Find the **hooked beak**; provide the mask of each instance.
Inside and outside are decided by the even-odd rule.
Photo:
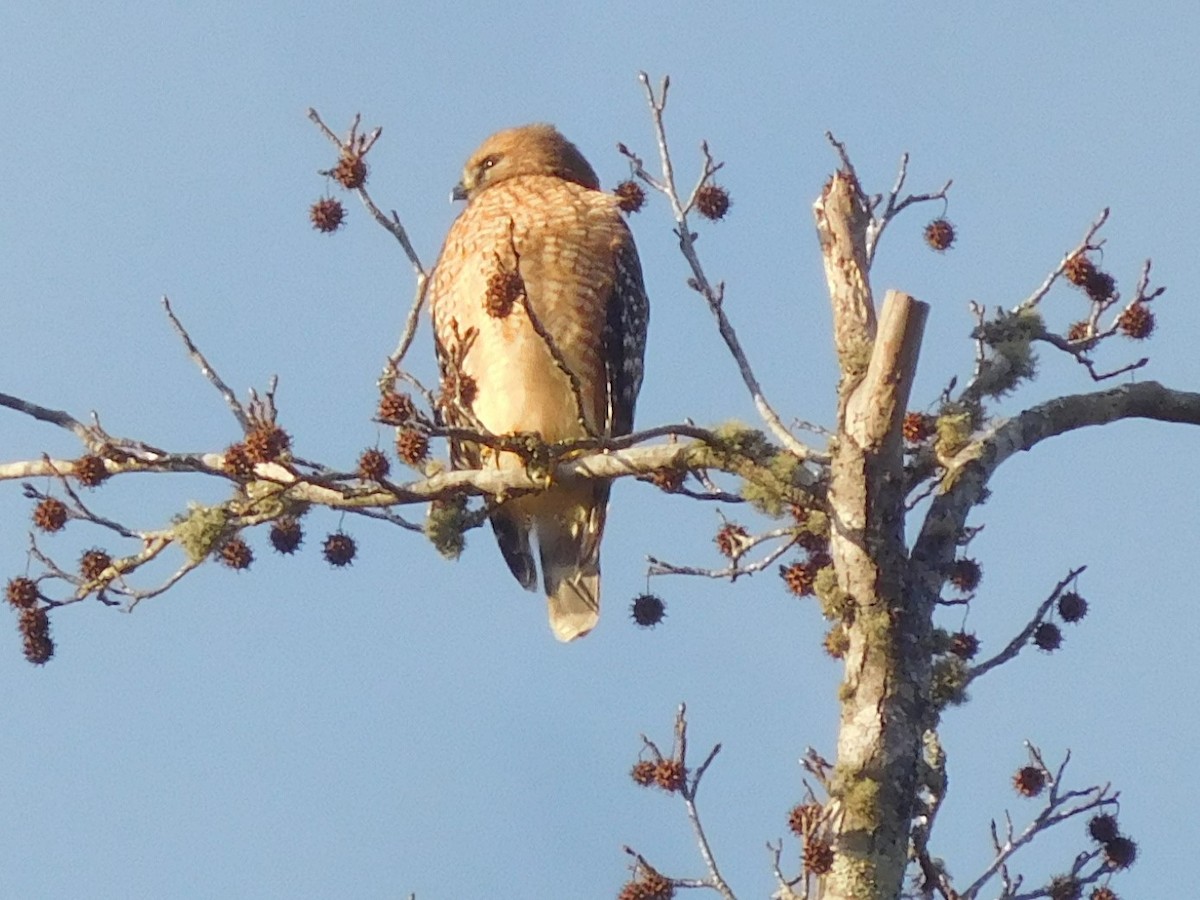
[[[461,181],[453,188],[451,195],[451,201],[460,201],[468,199],[468,193],[466,188]]]

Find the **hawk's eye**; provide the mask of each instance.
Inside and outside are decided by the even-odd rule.
[[[501,160],[499,155],[494,154],[486,157],[480,162],[480,170],[487,170],[492,168]]]

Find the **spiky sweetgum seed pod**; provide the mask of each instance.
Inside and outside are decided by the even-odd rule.
[[[1042,651],[1052,652],[1060,648],[1062,641],[1062,633],[1058,626],[1051,622],[1043,622],[1034,630],[1033,641]]]
[[[948,579],[955,588],[963,593],[969,593],[977,589],[980,583],[982,574],[981,566],[976,560],[968,558],[955,560],[951,566]]]
[[[23,652],[28,662],[37,665],[43,665],[53,657],[54,645],[49,633],[49,618],[44,608],[29,608],[22,611],[18,621],[18,628],[23,638]]]
[[[621,890],[618,895],[617,900],[647,900],[647,898],[644,887],[640,881],[629,881],[623,885]]]
[[[638,212],[644,205],[646,198],[645,190],[636,182],[632,180],[625,180],[617,185],[613,192],[618,199],[618,206],[621,211],[630,214]]]
[[[718,221],[726,215],[730,207],[731,203],[728,193],[723,187],[712,183],[702,186],[697,193],[695,202],[697,211],[704,217],[713,221]]]
[[[525,294],[525,285],[522,277],[518,271],[502,269],[491,274],[487,282],[484,299],[484,310],[494,318],[505,318],[510,314],[515,302]]]
[[[1079,342],[1084,341],[1092,337],[1092,331],[1090,323],[1086,320],[1082,320],[1073,323],[1069,326],[1066,337],[1070,342]]]
[[[1093,889],[1089,896],[1090,900],[1119,900],[1114,891],[1107,886],[1100,886]]]
[[[1085,286],[1095,273],[1095,265],[1085,253],[1077,253],[1069,258],[1064,266],[1063,275],[1070,283],[1081,287]]]
[[[645,787],[653,785],[656,780],[656,763],[648,760],[639,760],[632,768],[630,774],[633,781],[640,786]]]
[[[267,463],[275,461],[289,450],[291,437],[281,428],[275,425],[262,425],[252,430],[247,436],[245,442],[246,452],[255,463]]]
[[[226,448],[222,460],[222,469],[239,480],[251,480],[254,476],[254,464],[245,445],[241,443],[236,443]]]
[[[382,423],[394,426],[403,426],[412,421],[415,415],[415,406],[409,394],[389,390],[381,395],[377,410],[376,417]]]
[[[237,570],[247,569],[253,561],[253,551],[242,538],[234,537],[224,543],[219,550],[219,558],[221,562],[230,568]]]
[[[1094,270],[1085,283],[1084,288],[1091,300],[1095,302],[1103,302],[1111,299],[1115,301],[1119,296],[1116,287],[1115,279],[1108,273],[1098,270]]]
[[[1119,836],[1119,829],[1116,817],[1106,812],[1093,817],[1088,824],[1088,830],[1091,837],[1099,843],[1107,843]]]
[[[5,594],[7,602],[16,609],[31,609],[36,603],[40,595],[36,582],[26,577],[18,577],[7,581]]]
[[[269,533],[269,539],[274,549],[281,554],[290,555],[297,550],[303,539],[303,532],[298,520],[289,517],[280,519],[273,524]]]
[[[1053,878],[1045,890],[1051,900],[1080,900],[1082,889],[1081,884],[1071,875],[1058,875]]]
[[[674,896],[674,886],[670,879],[655,870],[643,867],[639,877],[647,900],[671,900]]]
[[[98,579],[111,564],[111,558],[108,553],[100,549],[90,549],[82,554],[79,566],[80,574],[88,581]]]
[[[948,651],[961,659],[969,660],[975,657],[979,649],[979,640],[974,634],[960,631],[951,636]]]
[[[365,183],[368,172],[367,165],[360,155],[352,153],[342,155],[338,163],[331,173],[334,179],[345,188],[349,190],[356,190]]]
[[[1087,615],[1088,605],[1085,599],[1076,592],[1068,592],[1059,597],[1058,604],[1058,611],[1064,622],[1075,623],[1081,620]]]
[[[418,466],[428,457],[429,449],[429,443],[428,436],[420,430],[414,429],[405,429],[398,434],[396,440],[396,449],[398,457],[407,464],[414,467]]]
[[[73,464],[72,472],[75,477],[83,486],[91,488],[97,486],[109,476],[103,459],[94,455],[86,455],[76,460]]]
[[[338,230],[344,222],[345,216],[345,210],[341,202],[333,198],[323,198],[313,203],[310,208],[309,216],[315,230],[325,233],[332,233]]]
[[[732,523],[726,523],[718,531],[714,540],[720,553],[727,558],[732,558],[740,553],[744,540],[749,537],[748,531],[742,526]]]
[[[665,791],[674,792],[681,790],[684,786],[686,781],[686,770],[681,762],[676,759],[662,759],[656,765],[655,779],[658,786]]]
[[[356,545],[354,541],[349,535],[339,531],[329,534],[326,538],[323,545],[323,553],[327,561],[335,567],[342,567],[351,563],[356,553]]]
[[[34,526],[45,532],[52,533],[62,530],[68,518],[68,509],[62,501],[52,497],[42,498],[35,507],[33,515]]]
[[[924,236],[926,243],[933,249],[939,252],[944,252],[952,246],[956,238],[956,232],[954,226],[946,218],[939,218],[932,221],[925,227]]]
[[[802,837],[812,832],[820,821],[824,808],[818,803],[801,803],[793,807],[788,816],[788,827],[796,835]]]
[[[1125,869],[1132,865],[1136,860],[1138,850],[1137,845],[1131,838],[1119,835],[1104,844],[1103,852],[1106,863],[1111,867],[1119,869]]]
[[[1020,768],[1013,778],[1014,789],[1020,794],[1026,797],[1037,797],[1044,789],[1047,781],[1045,772],[1037,766],[1030,765]]]
[[[807,871],[819,876],[828,874],[832,870],[835,853],[829,841],[818,839],[812,839],[805,842],[803,854],[803,865]]]
[[[1138,302],[1132,304],[1122,312],[1118,319],[1118,327],[1126,336],[1136,340],[1141,340],[1150,336],[1154,330],[1156,324],[1154,314],[1145,303]]]
[[[676,492],[681,488],[687,474],[680,470],[668,468],[660,468],[655,470],[650,474],[649,479],[655,486],[666,492]]]
[[[665,616],[665,602],[655,594],[644,593],[635,597],[631,605],[631,617],[642,628],[652,628],[661,622]]]
[[[936,418],[931,415],[919,412],[908,412],[903,421],[902,431],[905,441],[911,444],[921,444],[934,435]]]
[[[386,455],[378,449],[372,448],[364,451],[359,458],[357,472],[363,480],[380,481],[388,476],[390,469],[390,463]]]
[[[812,594],[818,569],[809,563],[794,563],[787,566],[781,566],[779,571],[789,590],[798,597],[808,596]]]
[[[833,659],[842,659],[849,648],[850,640],[849,634],[841,624],[837,624],[827,632],[823,640],[823,647],[826,653]]]

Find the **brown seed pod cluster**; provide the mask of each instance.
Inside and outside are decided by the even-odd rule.
[[[269,540],[275,550],[284,555],[289,555],[295,552],[303,541],[303,532],[298,520],[291,517],[285,517],[274,522],[269,532]]]
[[[645,787],[650,787],[656,783],[656,778],[657,764],[649,760],[639,760],[631,769],[630,775],[633,781],[640,786]]]
[[[1120,834],[1118,822],[1114,814],[1102,813],[1090,818],[1088,825],[1088,831],[1091,838],[1101,844],[1107,843],[1117,838]]]
[[[69,517],[67,507],[61,500],[51,497],[46,497],[39,501],[34,510],[33,517],[33,522],[36,527],[44,532],[51,533],[57,532],[63,529]]]
[[[1057,875],[1050,881],[1045,890],[1050,900],[1080,900],[1082,892],[1082,886],[1074,876],[1068,875]]]
[[[409,394],[395,391],[387,391],[381,395],[377,410],[376,417],[381,423],[398,427],[406,425],[414,419],[416,411],[412,398]]]
[[[362,156],[353,152],[343,152],[338,163],[330,173],[336,181],[348,190],[355,190],[363,186],[367,178],[368,168]]]
[[[18,628],[22,636],[23,650],[26,660],[35,665],[44,665],[53,657],[54,645],[49,630],[49,619],[45,609],[34,607],[22,609],[18,622]]]
[[[631,605],[631,616],[637,625],[644,628],[652,628],[661,622],[665,617],[665,602],[659,596],[649,593],[644,593],[635,597]]]
[[[360,478],[369,481],[381,481],[386,478],[390,471],[390,462],[385,453],[376,448],[367,448],[360,456],[358,461],[357,472]]]
[[[799,562],[780,567],[779,571],[789,590],[798,597],[808,596],[812,594],[815,584],[815,579],[820,567],[811,561],[801,563]]]
[[[828,874],[832,869],[835,857],[835,853],[831,844],[828,840],[820,839],[810,839],[805,841],[804,849],[802,857],[805,870],[814,875],[820,876]]]
[[[97,455],[86,455],[74,461],[71,472],[81,485],[91,488],[96,487],[109,476],[104,460]]]
[[[673,882],[665,876],[644,864],[639,864],[635,878],[624,885],[618,895],[618,900],[672,900],[675,896],[675,888]]]
[[[1067,340],[1073,343],[1084,342],[1094,337],[1093,330],[1090,322],[1086,320],[1081,320],[1071,324],[1068,329],[1066,334]]]
[[[714,539],[718,551],[721,555],[731,559],[740,556],[749,538],[749,533],[745,527],[735,523],[725,523],[718,531]]]
[[[356,545],[353,539],[343,532],[339,531],[328,535],[323,544],[323,555],[330,564],[336,567],[344,567],[352,562],[356,553]]]
[[[1115,892],[1108,885],[1103,885],[1093,889],[1089,896],[1089,900],[1120,900]]]
[[[697,192],[695,199],[695,206],[698,213],[705,218],[714,221],[723,220],[731,205],[731,201],[728,193],[724,187],[711,183],[703,185]]]
[[[1147,304],[1143,302],[1135,302],[1125,309],[1119,317],[1117,323],[1118,327],[1123,334],[1132,339],[1141,340],[1148,338],[1154,331],[1156,323],[1154,314]]]
[[[35,581],[26,577],[17,577],[7,581],[5,593],[7,602],[16,609],[28,609],[35,606],[40,596],[39,590]]]
[[[905,416],[902,427],[902,432],[905,442],[914,445],[923,443],[932,437],[936,430],[936,417],[925,413],[910,411]]]
[[[280,459],[290,448],[290,436],[281,428],[273,424],[261,424],[253,429],[246,437],[245,444],[246,451],[251,460],[256,463],[269,463]]]
[[[672,758],[659,760],[656,766],[655,779],[659,788],[669,792],[676,792],[682,790],[686,785],[687,771],[681,761]]]
[[[621,211],[628,214],[636,213],[644,206],[646,199],[645,190],[634,180],[625,180],[618,184],[612,193],[618,198],[618,206]]]
[[[974,634],[962,631],[951,634],[948,652],[964,660],[971,660],[977,655],[979,648],[979,640]]]
[[[94,581],[100,578],[112,563],[110,555],[102,549],[94,548],[84,552],[80,558],[79,569],[81,576],[88,581]]]
[[[1063,276],[1072,284],[1079,287],[1085,287],[1094,276],[1096,272],[1096,268],[1089,256],[1085,253],[1078,253],[1071,256],[1063,266]]]
[[[514,304],[525,295],[525,284],[519,270],[501,268],[491,274],[488,278],[483,302],[485,311],[494,318],[506,318],[512,311]]]
[[[799,837],[804,837],[813,833],[820,824],[822,820],[824,809],[821,804],[813,802],[799,803],[791,809],[788,816],[788,828]]]
[[[409,466],[418,467],[429,457],[429,438],[423,431],[413,428],[407,428],[400,431],[396,437],[396,448],[397,456]]]
[[[943,217],[932,221],[925,227],[924,238],[929,247],[939,252],[944,252],[952,246],[956,238],[956,230],[952,223]]]
[[[1138,849],[1136,842],[1125,836],[1119,835],[1103,845],[1103,854],[1107,865],[1116,869],[1124,869],[1130,867],[1136,861]]]
[[[1118,297],[1115,281],[1111,275],[1099,269],[1085,251],[1074,255],[1064,264],[1063,275],[1070,283],[1082,289],[1093,302],[1100,303],[1115,301]]]
[[[1028,765],[1019,769],[1013,777],[1014,789],[1024,797],[1035,797],[1042,793],[1047,784],[1047,775],[1043,769],[1034,765]]]
[[[1057,606],[1059,614],[1066,623],[1077,623],[1086,616],[1088,609],[1087,601],[1076,592],[1067,592],[1060,596]]]
[[[1032,636],[1033,643],[1040,649],[1046,652],[1052,652],[1060,648],[1062,643],[1062,631],[1054,622],[1042,622],[1035,629]]]
[[[314,229],[324,233],[332,233],[338,230],[344,222],[345,216],[345,209],[339,200],[332,198],[323,198],[310,205],[309,216]]]
[[[223,564],[234,570],[246,570],[253,561],[253,552],[245,540],[239,537],[233,537],[222,544],[218,552],[218,557]]]
[[[951,566],[948,575],[949,582],[959,591],[963,593],[970,593],[976,590],[981,582],[982,570],[977,560],[966,558],[962,558],[954,561]]]
[[[683,484],[687,474],[680,469],[664,468],[655,469],[648,477],[651,483],[665,492],[672,493],[679,491]]]
[[[235,443],[226,448],[222,458],[222,469],[229,474],[240,481],[252,480],[255,474],[254,469],[255,464],[249,453],[245,444],[241,443]]]

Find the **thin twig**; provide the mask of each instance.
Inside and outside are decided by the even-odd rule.
[[[771,431],[787,450],[802,460],[820,463],[828,462],[828,456],[807,446],[792,435],[765,397],[732,325],[723,310],[723,284],[713,285],[706,276],[695,248],[695,236],[691,231],[687,218],[688,207],[678,194],[663,118],[670,79],[664,78],[657,95],[646,73],[641,71],[638,78],[645,92],[652,118],[662,171],[660,182],[645,174],[644,180],[663,191],[670,203],[676,224],[675,232],[682,252],[692,272],[691,284],[704,298],[717,323],[719,331],[738,367],[743,380],[761,417]],[[705,172],[715,171],[705,144]],[[637,169],[644,171],[639,158],[626,152]]]
[[[173,328],[181,339],[189,356],[207,379],[221,394],[244,433],[250,433],[252,426],[246,411],[234,393],[222,379],[194,343],[189,334],[173,311],[168,296],[163,296],[161,302]]]

